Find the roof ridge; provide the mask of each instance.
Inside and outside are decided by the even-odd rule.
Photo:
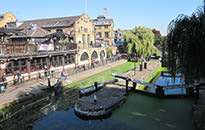
[[[47,18],[38,19],[32,20],[28,20],[22,21],[20,22],[25,22],[38,21],[45,20],[58,19],[66,18],[70,18],[74,17],[72,18],[77,17],[81,17],[83,15],[79,15],[75,16],[69,16],[61,17]]]

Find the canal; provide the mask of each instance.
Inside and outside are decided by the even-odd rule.
[[[194,99],[186,98],[178,99],[180,98],[168,99],[161,99],[134,93],[130,93],[125,104],[112,113],[112,115],[106,119],[98,120],[84,120],[77,117],[74,112],[72,108],[68,110],[64,111],[59,110],[51,113],[35,122],[32,126],[34,130],[54,130],[77,129],[75,130],[82,129],[99,129],[106,130],[114,129],[125,130],[123,129],[132,130],[138,129],[149,130],[149,129],[156,130],[167,130],[171,129],[180,130],[184,129],[189,130],[193,130],[192,122],[191,107]]]
[[[27,107],[23,107],[23,111],[21,111],[10,119],[6,121],[4,121],[0,124],[0,128],[7,129],[26,129],[43,130],[71,130],[88,129],[92,130],[95,129],[110,130],[115,129],[122,130],[126,129],[127,130],[166,130],[180,130],[184,129],[189,130],[193,130],[194,128],[192,124],[192,112],[191,108],[194,101],[192,98],[160,98],[144,95],[137,93],[130,93],[127,97],[126,103],[119,108],[114,111],[111,116],[103,119],[97,120],[82,119],[75,115],[73,108],[74,104],[78,100],[79,96],[78,89],[68,87],[67,92],[63,92],[56,96],[46,96],[40,99],[40,102],[36,101],[31,105]],[[73,85],[83,84],[82,86],[92,83],[96,78],[89,77],[88,81],[84,80]],[[165,78],[160,77],[156,79],[153,81],[156,83],[162,84]],[[109,72],[105,72],[110,74],[116,69],[112,68]],[[100,77],[100,79],[106,80],[107,75],[106,77]],[[176,92],[178,93],[180,91],[171,91],[172,94]],[[148,89],[146,90],[153,91],[152,89]],[[131,65],[127,68],[130,69]],[[166,79],[166,83],[168,82]]]

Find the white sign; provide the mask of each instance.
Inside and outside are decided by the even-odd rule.
[[[54,51],[54,45],[52,44],[38,44],[38,51]]]

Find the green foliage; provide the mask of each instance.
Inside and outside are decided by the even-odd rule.
[[[180,15],[169,24],[168,29],[167,43],[168,59],[168,63],[169,69],[174,77],[177,69],[184,75],[185,81],[188,84],[194,83],[196,79],[198,82],[201,78],[205,78],[205,57],[204,53],[205,49],[205,14],[202,8],[198,8],[197,12],[193,13],[191,17],[186,16],[184,15]]]
[[[153,53],[157,52],[157,50],[154,46],[154,35],[151,29],[144,27],[135,27],[135,29],[124,34],[124,40],[126,48],[126,52],[129,54],[133,56],[142,57],[148,56],[153,54]]]
[[[61,44],[65,44],[67,40],[68,39],[62,38],[59,39],[61,40],[57,41]]]
[[[112,50],[112,48],[110,47],[106,47],[107,57],[108,58],[112,56],[113,55]]]

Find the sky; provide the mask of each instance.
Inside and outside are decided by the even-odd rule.
[[[85,13],[92,19],[96,18],[99,15],[104,15],[109,18],[113,18],[114,22],[114,29],[132,29],[136,26],[140,26],[147,27],[152,29],[154,28],[160,31],[162,35],[167,35],[167,28],[168,24],[180,14],[185,14],[190,16],[200,5],[202,5],[203,0],[0,0],[0,15],[9,11],[13,13],[19,21],[22,21],[38,19],[59,17],[74,16],[80,15]],[[107,8],[109,16],[106,15],[104,8]],[[86,6],[85,1],[87,1],[87,6]],[[86,12],[86,7],[88,8]]]

